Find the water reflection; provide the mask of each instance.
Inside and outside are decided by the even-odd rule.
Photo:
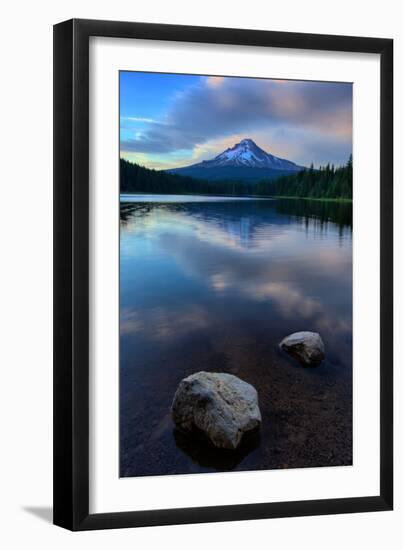
[[[329,223],[336,224],[338,232],[344,237],[351,240],[352,219],[352,203],[308,200],[282,199],[279,200],[264,200],[205,202],[166,203],[153,201],[148,203],[128,202],[121,202],[121,225],[129,230],[141,218],[146,217],[148,213],[157,211],[162,218],[164,213],[188,215],[201,222],[212,223],[245,246],[252,246],[264,237],[260,232],[274,227],[285,226],[291,223],[303,225],[307,231],[311,229],[317,236],[329,230]]]
[[[347,463],[351,458],[351,366],[352,214],[350,204],[313,201],[282,200],[216,201],[190,202],[188,196],[185,202],[167,202],[162,198],[149,202],[121,202],[121,263],[120,267],[121,347],[121,475],[144,475],[209,471],[216,469],[251,469]],[[267,425],[261,430],[262,442],[231,459],[174,434],[169,418],[163,424],[179,379],[198,370],[224,371],[236,374],[255,385],[261,397],[262,414],[272,418],[291,406],[299,408],[312,423],[312,415],[333,422],[338,419],[337,439],[329,442],[323,434],[316,434],[316,451],[304,456],[299,447],[295,452],[292,433],[284,443],[284,430],[302,432],[296,418],[281,431],[282,420],[263,438]],[[298,330],[318,330],[326,342],[327,358],[324,365],[314,373],[308,374],[277,352],[277,344],[286,334]],[[327,398],[332,407],[321,417],[299,396],[283,401],[285,392],[300,384],[303,391],[321,392],[328,382],[338,388]],[[336,441],[344,441],[343,451],[334,452]],[[265,403],[268,392],[272,399]]]

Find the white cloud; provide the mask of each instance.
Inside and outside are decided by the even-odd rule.
[[[125,117],[121,117],[121,120],[128,120],[134,122],[155,123],[159,122],[155,120],[150,118],[142,117],[137,117],[127,116]]]

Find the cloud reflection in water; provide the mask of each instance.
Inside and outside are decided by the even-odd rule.
[[[121,203],[120,338],[121,475],[136,475],[282,467],[284,463],[298,465],[327,465],[334,459],[339,464],[349,463],[350,436],[352,337],[352,261],[351,208],[347,205],[310,203],[303,201],[255,201],[163,203],[155,202]],[[176,435],[168,412],[179,380],[198,370],[231,372],[250,382],[258,389],[262,415],[272,420],[262,426],[261,439],[229,460]],[[278,343],[285,335],[298,330],[318,330],[326,343],[326,360],[320,369],[302,369],[278,352]],[[331,443],[334,455],[328,453],[329,428],[339,430]],[[321,403],[322,395],[331,396],[333,405]],[[341,453],[337,446],[339,441],[347,441]],[[321,432],[322,415],[327,429]],[[312,426],[318,426],[314,437],[311,433]],[[316,451],[308,446],[315,439]],[[300,437],[306,443],[295,446]],[[285,430],[293,429],[286,440]]]

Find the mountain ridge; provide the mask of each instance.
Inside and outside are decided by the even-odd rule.
[[[203,161],[189,166],[166,170],[169,172],[201,179],[213,180],[222,179],[257,180],[265,178],[271,179],[297,172],[305,168],[289,160],[280,158],[265,151],[261,148],[250,138],[245,138],[233,146],[228,148],[216,156],[212,159]]]

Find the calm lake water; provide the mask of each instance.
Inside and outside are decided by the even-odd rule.
[[[121,197],[120,324],[120,476],[155,475],[222,471],[348,465],[352,463],[352,211],[351,204],[300,200],[242,200],[208,197],[138,195]],[[215,450],[203,441],[185,436],[175,430],[170,414],[170,405],[180,379],[200,370],[231,373],[254,385],[258,392],[262,419],[261,429],[245,441],[236,452]],[[278,349],[278,344],[287,334],[303,330],[318,331],[326,345],[326,359],[318,368],[304,368]]]

